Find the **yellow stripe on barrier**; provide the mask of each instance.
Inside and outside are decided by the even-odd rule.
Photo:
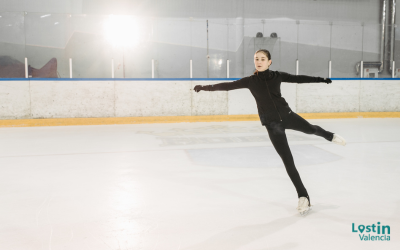
[[[400,118],[400,112],[341,112],[339,113],[299,113],[299,115],[303,117],[305,119],[329,119],[350,118]]]
[[[152,117],[120,117],[98,118],[66,118],[44,119],[24,119],[0,120],[0,127],[27,127],[50,126],[63,126],[86,125],[105,125],[128,124],[140,124],[163,123],[199,122],[213,122],[236,121],[259,121],[258,115],[215,115],[213,116],[174,116]],[[400,118],[400,112],[347,112],[343,113],[297,113],[305,119],[328,119],[351,118]]]

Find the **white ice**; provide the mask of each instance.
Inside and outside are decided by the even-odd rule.
[[[310,196],[313,209],[305,218],[297,213],[297,194],[279,157],[270,143],[266,129],[258,122],[185,123],[21,128],[0,128],[0,250],[40,250],[45,249],[86,250],[133,249],[156,250],[181,249],[228,250],[341,249],[400,249],[400,118],[375,119],[333,119],[309,121],[344,137],[348,144],[342,147],[317,136],[286,130],[297,168]],[[391,228],[390,241],[361,241],[358,233],[352,232],[352,225],[377,225],[378,222]]]

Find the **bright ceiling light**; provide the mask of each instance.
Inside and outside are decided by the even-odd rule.
[[[140,42],[142,34],[142,29],[137,19],[136,21],[132,16],[120,15],[112,15],[107,19],[105,20],[104,25],[104,35],[106,39],[114,46],[125,46],[123,47],[134,46]]]

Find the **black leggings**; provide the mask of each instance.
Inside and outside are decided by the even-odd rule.
[[[290,129],[299,131],[308,134],[312,134],[320,136],[324,138],[329,141],[332,141],[333,137],[333,133],[326,131],[317,125],[313,125],[295,113],[291,111],[290,113],[282,117],[283,121],[279,122],[272,122],[266,126],[271,141],[276,150],[282,159],[285,166],[286,170],[296,189],[299,197],[307,197],[310,201],[307,191],[302,182],[299,174],[295,166],[294,162],[293,157],[290,150],[285,132],[285,129]]]

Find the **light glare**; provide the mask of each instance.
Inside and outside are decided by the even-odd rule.
[[[104,23],[104,34],[106,39],[114,46],[133,46],[139,43],[140,39],[142,33],[137,21],[130,16],[117,15],[111,15]]]

